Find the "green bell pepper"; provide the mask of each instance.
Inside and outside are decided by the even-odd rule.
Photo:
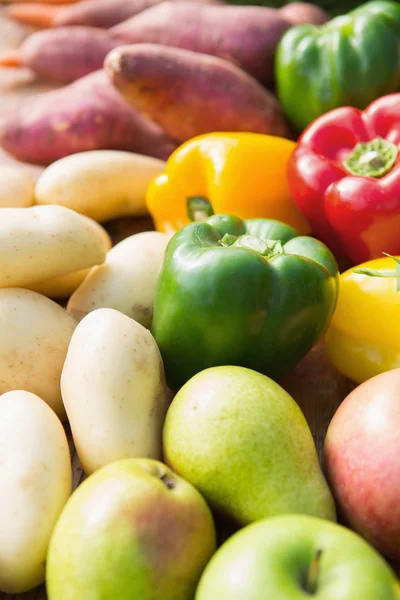
[[[278,45],[275,68],[277,91],[280,102],[287,117],[297,131],[301,132],[316,118],[335,108],[342,106],[350,106],[363,109],[378,97],[397,91],[400,85],[400,3],[380,0],[367,3],[344,16],[340,16],[321,26],[305,25],[295,26],[286,32]]]
[[[254,219],[245,221],[229,215],[214,215],[205,222],[189,224],[172,237],[167,248],[156,291],[152,331],[163,358],[169,386],[176,391],[194,375],[205,368],[221,365],[237,365],[251,368],[278,380],[287,374],[323,334],[333,314],[337,300],[339,276],[335,258],[323,243],[311,237],[299,236],[293,228],[277,221]]]

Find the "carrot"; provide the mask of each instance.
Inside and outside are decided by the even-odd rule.
[[[64,5],[73,4],[78,2],[81,0],[46,0],[45,4]],[[43,0],[25,0],[26,3],[36,4],[39,3],[44,3]],[[18,3],[21,1],[19,0],[8,0],[6,1],[12,4],[13,3]]]
[[[164,159],[176,148],[177,144],[154,123],[130,107],[112,86],[104,71],[100,70],[66,87],[32,97],[23,102],[18,108],[3,116],[0,126],[0,145],[11,155],[21,161],[36,164],[47,165],[65,156],[83,151],[99,149],[113,149],[126,150]]]
[[[111,80],[122,95],[133,107],[147,115],[160,125],[171,137],[184,141],[201,134],[216,131],[245,131],[271,134],[285,137],[290,135],[277,99],[253,78],[234,65],[220,58],[185,50],[151,44],[139,44],[131,46],[121,46],[111,52],[106,59],[105,68]]]
[[[62,5],[55,5],[40,3],[32,3],[23,2],[8,6],[6,9],[6,15],[11,18],[22,23],[36,26],[40,28],[48,28],[54,26],[57,16],[63,13],[67,9]]]

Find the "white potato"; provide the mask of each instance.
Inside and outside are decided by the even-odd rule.
[[[8,207],[13,208],[20,208],[32,206],[34,203],[34,194],[35,184],[33,180],[22,168],[14,167],[7,165],[0,165],[0,208]]]
[[[62,402],[60,386],[61,374],[69,343],[76,326],[76,320],[60,306],[51,300],[32,291],[18,288],[0,288],[0,394],[13,390],[22,389],[36,394],[49,404],[61,419],[65,419],[65,412]]]
[[[44,581],[47,549],[53,530],[61,511],[72,492],[72,475],[69,448],[65,433],[60,421],[52,410],[37,395],[24,391],[13,391],[0,396],[0,591],[13,594],[22,593],[34,588]]]
[[[113,308],[127,315],[149,329],[152,321],[155,291],[159,273],[170,236],[157,232],[144,232],[127,237],[108,252],[105,263],[92,269],[84,281],[71,297],[67,306],[67,311],[79,321],[90,312],[99,308]]]
[[[91,267],[84,269],[53,278],[24,286],[27,288],[54,299],[62,299],[69,298],[73,293],[82,283],[91,270]],[[112,248],[112,242],[110,237],[106,230],[100,225],[93,220],[94,225],[98,228],[99,234],[103,238],[104,250],[107,253]]]
[[[148,186],[152,180],[163,172],[165,168],[165,162],[154,158],[128,152],[113,150],[97,150],[74,154],[58,160],[46,169],[37,182],[35,190],[36,204],[57,204],[65,206],[101,222],[125,216],[142,216],[148,214],[145,199]]]
[[[162,430],[168,403],[168,397],[162,360],[156,343],[150,332],[132,319],[113,309],[103,308],[92,312],[81,321],[72,337],[62,374],[61,383],[62,394],[77,452],[84,470],[88,474],[115,460],[133,457],[161,459],[162,450]]]
[[[23,287],[36,282],[63,275],[102,263],[105,259],[104,238],[100,231],[97,223],[67,208],[58,206],[34,206],[27,208],[0,208],[0,287]]]

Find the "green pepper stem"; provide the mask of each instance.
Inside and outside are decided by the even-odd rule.
[[[214,211],[210,202],[207,198],[200,196],[190,197],[187,200],[187,211],[188,217],[191,221],[198,222],[204,222],[210,217],[214,215]]]
[[[225,234],[219,243],[225,247],[239,247],[254,251],[266,258],[271,258],[278,254],[283,254],[283,248],[281,242],[276,240],[270,240],[262,239],[257,236],[247,234],[240,236],[236,236],[228,234]]]
[[[388,173],[393,167],[397,158],[399,150],[398,146],[381,137],[378,137],[369,142],[357,144],[348,158],[344,163],[345,168],[353,175],[364,176],[378,178]]]

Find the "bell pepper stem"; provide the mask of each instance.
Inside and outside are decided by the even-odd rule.
[[[189,197],[187,200],[187,211],[188,217],[191,221],[200,222],[204,222],[210,217],[214,215],[214,211],[210,202],[207,198],[200,196],[193,197]]]
[[[263,239],[257,236],[247,234],[239,236],[235,236],[230,234],[225,234],[219,243],[225,247],[240,247],[254,251],[266,258],[271,258],[276,255],[284,253],[282,245],[280,241]]]
[[[357,144],[350,155],[344,163],[345,168],[353,175],[377,178],[381,177],[389,172],[395,164],[399,150],[398,146],[381,137],[378,137],[369,142]]]
[[[386,253],[382,253],[386,256],[394,260],[396,264],[395,271],[382,271],[365,268],[355,269],[354,273],[360,274],[372,277],[389,278],[396,278],[396,291],[399,292],[400,290],[400,259]]]

